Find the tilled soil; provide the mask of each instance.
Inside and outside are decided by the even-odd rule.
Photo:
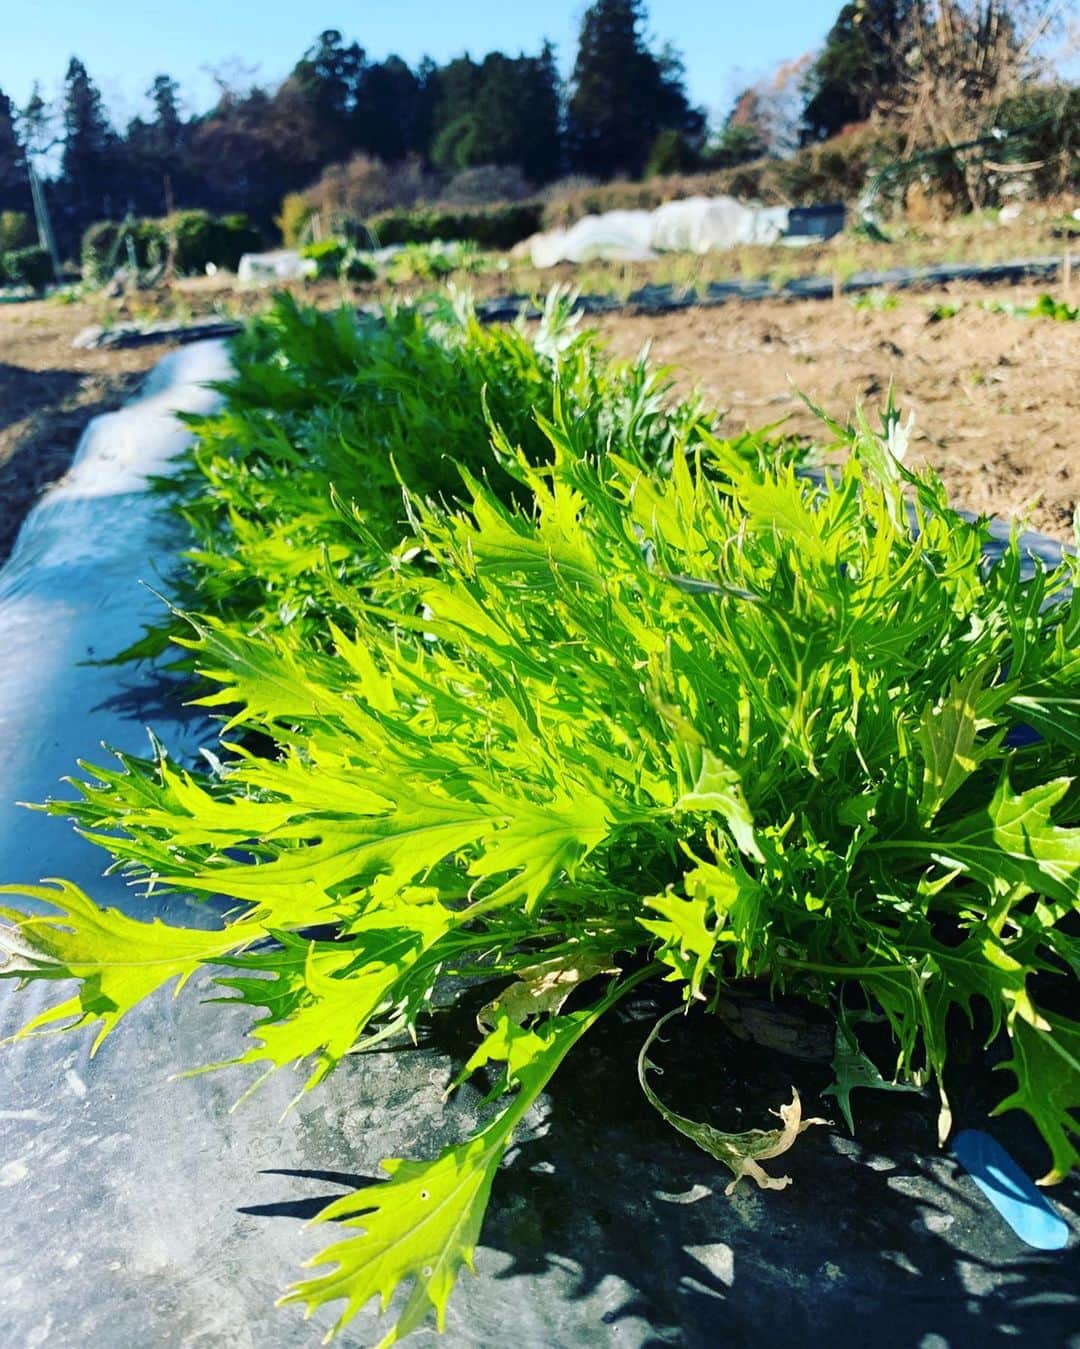
[[[1036,298],[1035,290],[999,290],[948,297],[960,309],[956,316],[934,322],[930,315],[945,296],[902,295],[889,310],[857,309],[850,300],[737,304],[659,316],[608,317],[595,321],[616,355],[633,357],[649,342],[654,360],[670,368],[677,389],[699,388],[708,402],[725,410],[725,428],[729,433],[786,419],[786,428],[821,439],[829,437],[799,397],[799,391],[838,420],[846,421],[859,401],[870,414],[883,406],[891,380],[899,407],[916,415],[910,453],[912,464],[929,463],[941,474],[955,504],[980,512],[1027,517],[1032,527],[1065,542],[1072,542],[1072,516],[1080,495],[1080,323],[1020,319],[982,309],[983,299],[1028,304]]]
[[[677,389],[699,388],[709,402],[723,409],[729,433],[786,419],[788,429],[822,439],[823,431],[798,395],[800,391],[839,420],[847,420],[858,401],[871,413],[883,404],[892,380],[898,405],[916,414],[911,460],[931,464],[940,472],[957,504],[976,511],[1028,518],[1031,526],[1064,542],[1072,541],[1072,514],[1080,495],[1080,323],[1020,319],[982,309],[983,300],[1028,304],[1037,297],[1035,288],[897,295],[893,309],[858,308],[851,300],[741,303],[653,316],[615,316],[591,319],[618,356],[634,357],[648,341],[654,360],[668,366]],[[65,473],[83,428],[92,415],[115,408],[133,393],[142,374],[175,344],[166,341],[130,349],[74,350],[71,338],[100,315],[88,304],[35,303],[0,306],[0,562],[8,554],[22,519],[43,489]],[[960,307],[955,317],[932,321],[932,311],[943,302]],[[206,308],[214,297],[192,296],[194,311]],[[266,303],[266,296],[245,296],[244,309]],[[328,304],[344,295],[307,296]]]

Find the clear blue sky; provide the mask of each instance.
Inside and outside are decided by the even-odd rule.
[[[189,109],[203,109],[211,101],[214,87],[206,68],[225,64],[254,70],[258,81],[272,84],[284,76],[321,29],[336,28],[357,41],[377,60],[394,51],[412,64],[427,53],[440,62],[466,51],[475,56],[491,50],[535,51],[546,36],[556,44],[564,72],[572,63],[585,0],[554,0],[525,6],[518,0],[402,0],[347,4],[289,0],[0,0],[4,12],[0,45],[0,88],[22,106],[37,78],[47,98],[57,94],[69,56],[78,54],[102,89],[115,119],[122,124],[144,107],[142,94],[154,74],[164,70],[179,80]],[[843,0],[654,0],[648,5],[653,35],[682,51],[692,98],[713,112],[725,113],[736,88],[780,63],[820,44]]]

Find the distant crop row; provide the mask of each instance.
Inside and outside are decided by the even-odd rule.
[[[78,802],[57,802],[140,883],[227,899],[229,921],[201,931],[125,918],[68,885],[18,889],[53,906],[45,918],[8,913],[29,952],[14,972],[29,980],[75,977],[77,991],[25,1028],[93,1027],[99,1041],[152,992],[208,967],[230,997],[238,1081],[299,1064],[309,1091],[366,1046],[401,1043],[471,986],[488,985],[476,1039],[461,1045],[458,1083],[475,1076],[500,1106],[475,1133],[428,1160],[387,1160],[389,1177],[330,1205],[338,1238],[287,1301],[343,1304],[339,1325],[404,1286],[385,1345],[444,1311],[461,1264],[471,1264],[493,1179],[518,1125],[581,1037],[632,990],[649,987],[695,1031],[733,985],[750,980],[829,1009],[836,1021],[835,1096],[849,1124],[859,1116],[853,1089],[918,1084],[936,1093],[942,1140],[950,1133],[951,1040],[969,1017],[1002,1046],[1000,1109],[1026,1110],[1046,1141],[1048,1183],[1077,1163],[1080,1027],[1075,1016],[1080,872],[1080,612],[1074,560],[1024,581],[1018,543],[991,569],[983,561],[986,526],[955,514],[934,476],[904,469],[905,423],[890,405],[878,431],[862,420],[826,433],[850,451],[842,470],[821,480],[799,472],[802,447],[770,433],[725,439],[708,409],[670,399],[661,371],[610,363],[555,294],[540,325],[482,328],[460,296],[430,314],[320,315],[285,301],[238,340],[223,411],[192,422],[197,439],[169,488],[194,540],[174,617],[138,648],[146,656],[169,644],[224,722],[211,771],[128,757],[88,772]],[[741,1179],[774,1189],[787,1182],[761,1159],[785,1152],[807,1125],[797,1093],[775,1129],[732,1135],[686,1118],[649,1073],[655,1030],[640,1050],[642,1086],[661,1113]],[[863,1036],[871,1021],[892,1031],[892,1060],[872,1063]]]

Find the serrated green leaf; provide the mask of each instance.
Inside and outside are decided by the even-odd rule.
[[[516,874],[502,884],[497,892],[501,901],[509,903],[521,897],[529,910],[534,909],[555,877],[562,872],[573,878],[580,862],[606,839],[612,829],[612,821],[605,802],[592,796],[561,793],[549,803],[540,804],[487,791],[486,798],[505,820],[505,826],[491,834],[483,853],[470,864],[470,874],[479,877],[493,877],[510,870]]]
[[[157,919],[142,923],[114,909],[99,908],[79,888],[59,880],[50,886],[1,886],[0,893],[17,894],[41,900],[58,911],[54,914],[28,916],[10,908],[0,908],[0,916],[12,924],[17,943],[13,948],[0,931],[0,947],[10,948],[10,958],[0,969],[0,977],[22,979],[79,980],[79,993],[33,1017],[20,1031],[17,1038],[63,1023],[67,1030],[100,1021],[92,1047],[94,1053],[119,1021],[148,995],[175,979],[178,991],[200,967],[265,935],[258,923],[237,922],[222,930],[204,930],[170,926]]]
[[[838,1018],[832,1065],[835,1080],[823,1091],[822,1096],[834,1096],[851,1133],[856,1133],[850,1099],[852,1091],[858,1088],[892,1091],[917,1091],[921,1089],[918,1084],[887,1080],[859,1044],[854,1027],[855,1018],[844,1013],[841,1007]]]
[[[758,862],[765,861],[754,837],[753,820],[738,772],[715,756],[709,749],[703,747],[699,771],[693,788],[679,797],[674,808],[680,810],[714,811],[721,815],[741,851]]]
[[[946,696],[935,705],[925,707],[920,723],[918,737],[924,763],[923,792],[919,810],[924,821],[932,820],[965,780],[976,771],[980,762],[995,750],[994,742],[977,746],[976,739],[982,717],[1005,698],[1001,695],[988,701],[984,710],[979,708],[980,696],[984,691],[985,673],[976,667],[965,679],[953,679]]]
[[[330,1246],[310,1263],[316,1267],[331,1263],[335,1269],[296,1286],[281,1300],[306,1303],[309,1313],[328,1302],[344,1299],[346,1306],[333,1330],[340,1330],[375,1297],[385,1312],[396,1288],[411,1278],[413,1288],[392,1329],[379,1342],[383,1349],[415,1330],[434,1309],[439,1329],[443,1328],[447,1301],[462,1264],[472,1268],[474,1252],[494,1176],[508,1148],[514,1130],[575,1043],[639,978],[610,991],[595,1007],[548,1020],[537,1031],[520,1028],[503,1013],[466,1068],[469,1073],[492,1062],[505,1062],[508,1084],[518,1090],[515,1099],[500,1115],[466,1142],[448,1148],[430,1163],[390,1159],[382,1163],[392,1179],[336,1200],[319,1215],[318,1221],[339,1221],[361,1233]]]
[[[375,909],[349,925],[350,940],[333,943],[306,941],[284,934],[276,934],[284,949],[264,959],[232,960],[228,963],[247,972],[270,972],[271,978],[232,977],[217,980],[241,993],[238,1001],[269,1008],[270,1015],[258,1022],[250,1034],[257,1044],[245,1053],[215,1068],[267,1062],[271,1071],[317,1059],[303,1089],[310,1092],[357,1043],[366,1027],[379,1012],[390,1010],[403,996],[402,984],[410,974],[415,977],[417,963],[456,925],[456,916],[437,901],[399,903],[385,910]]]
[[[1080,1024],[1046,1013],[1039,1013],[1039,1026],[1022,1019],[1015,1022],[1011,1034],[1013,1056],[1008,1062],[997,1065],[999,1069],[1011,1072],[1016,1080],[1016,1089],[995,1108],[994,1115],[1013,1109],[1024,1110],[1034,1121],[1051,1152],[1052,1167],[1037,1183],[1050,1186],[1063,1180],[1080,1161],[1076,1139],[1080,1139],[1080,1124],[1076,1113],[1080,1108]]]
[[[996,894],[1002,884],[1024,886],[1027,892],[1043,895],[1057,902],[1065,912],[1080,909],[1080,828],[1067,828],[1054,824],[1051,812],[1069,790],[1072,778],[1058,778],[1014,793],[1006,771],[1000,779],[988,806],[921,840],[899,838],[871,846],[898,852],[918,852],[940,859],[945,865],[958,867]]]

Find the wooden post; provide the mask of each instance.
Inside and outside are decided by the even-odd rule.
[[[25,159],[30,184],[32,200],[38,234],[39,244],[49,251],[55,283],[60,286],[62,279],[61,266],[42,186],[31,157],[27,152]]]
[[[175,272],[175,260],[177,248],[175,213],[175,207],[170,173],[165,173],[163,177],[163,190],[166,215],[166,244],[167,252],[164,276],[167,281],[172,282]]]

